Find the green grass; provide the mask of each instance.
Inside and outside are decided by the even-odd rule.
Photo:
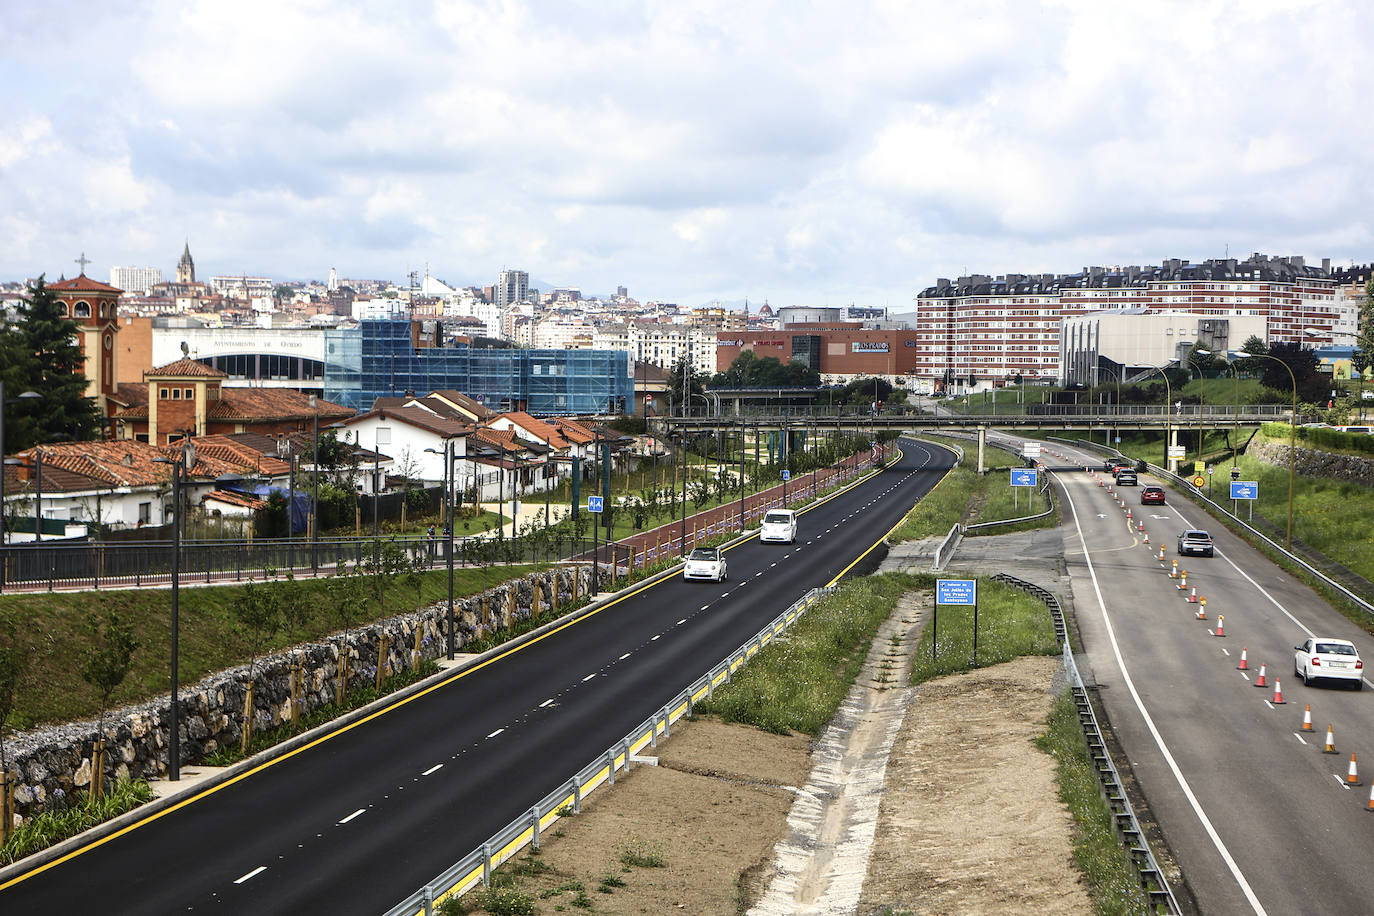
[[[991,579],[979,577],[977,589],[978,613],[978,667],[986,667],[1027,655],[1056,655],[1062,650],[1056,642],[1053,626],[1043,602],[1017,589]],[[936,677],[967,670],[973,658],[973,608],[959,606],[940,606],[937,618],[924,628],[921,642],[914,658],[911,683],[918,684]]]
[[[1114,832],[1110,812],[1104,800],[1088,751],[1072,693],[1066,689],[1056,701],[1051,711],[1046,732],[1037,739],[1037,746],[1056,760],[1059,798],[1067,807],[1074,821],[1073,846],[1075,861],[1087,884],[1098,916],[1128,916],[1152,912],[1122,843]]]
[[[713,698],[695,703],[694,712],[719,715],[726,722],[739,722],[779,734],[798,732],[814,736],[828,723],[849,690],[865,658],[877,628],[891,613],[896,600],[922,580],[899,573],[868,577],[842,585],[838,592],[817,602],[791,628],[761,651],[725,685],[715,690]]]
[[[80,657],[91,642],[85,626],[87,613],[114,609],[134,625],[134,634],[140,645],[133,658],[133,669],[111,700],[115,707],[160,695],[168,690],[171,594],[167,589],[135,590],[0,596],[0,620],[13,620],[28,661],[27,677],[17,696],[10,726],[18,730],[37,724],[93,717],[99,712],[96,690],[80,678]],[[248,661],[247,640],[237,629],[231,607],[242,586],[181,588],[179,617],[180,675],[183,685],[192,684],[204,676]],[[355,625],[411,611],[447,597],[447,571],[426,572],[420,592],[399,582],[388,590],[384,608],[368,602]],[[327,579],[297,581],[311,612],[303,627],[280,635],[266,651],[271,652],[299,642],[318,640],[341,629],[339,622],[314,605]],[[532,571],[534,567],[510,566],[491,571],[469,567],[455,570],[455,595],[467,596]]]
[[[33,817],[12,833],[8,841],[0,850],[0,865],[7,865],[47,848],[152,800],[153,792],[146,781],[121,780],[116,782],[112,790],[105,793],[97,804],[89,804],[85,793],[77,793],[55,805],[56,799],[49,799],[50,810]]]

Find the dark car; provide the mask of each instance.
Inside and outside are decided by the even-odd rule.
[[[1137,474],[1134,470],[1128,469],[1122,469],[1116,473],[1116,482],[1118,486],[1134,486],[1138,485],[1138,479]]]
[[[1143,505],[1164,505],[1166,502],[1166,496],[1165,491],[1161,486],[1148,485],[1143,488],[1141,493],[1140,502]]]
[[[1123,469],[1131,468],[1133,463],[1129,460],[1121,457],[1119,457],[1105,459],[1103,468],[1105,472],[1114,474]]]
[[[1183,532],[1178,536],[1177,545],[1177,553],[1181,555],[1190,555],[1195,554],[1210,557],[1214,556],[1214,546],[1212,538],[1206,530],[1194,529]]]

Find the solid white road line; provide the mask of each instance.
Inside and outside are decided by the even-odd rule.
[[[259,866],[234,881],[233,884],[242,884],[247,881],[266,870],[266,866]]]
[[[346,824],[365,812],[365,809],[358,809],[336,823],[340,825]]]
[[[421,773],[422,776],[427,776],[432,774],[442,768],[443,768],[444,764],[440,763],[426,770]]]
[[[1066,486],[1063,491],[1072,511],[1085,562],[1092,582],[1099,609],[1119,672],[1130,695],[1163,758],[1192,809],[1255,913],[1267,916],[1267,913],[1203,809],[1144,704],[1127,669],[1101,589],[1081,525],[1075,503],[1069,490]]]

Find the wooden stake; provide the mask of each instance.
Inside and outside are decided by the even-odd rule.
[[[346,696],[348,669],[348,646],[346,641],[340,644],[339,657],[339,664],[336,697],[336,702],[342,707]]]
[[[389,664],[388,647],[388,634],[384,629],[380,635],[379,640],[376,671],[376,688],[380,693],[386,676],[386,670]]]
[[[253,712],[254,682],[250,680],[246,687],[244,706],[242,735],[241,740],[241,753],[246,756],[250,745],[253,726]]]
[[[89,791],[89,798],[92,803],[99,803],[103,789],[103,769],[105,740],[103,734],[98,734],[93,746],[90,790]]]

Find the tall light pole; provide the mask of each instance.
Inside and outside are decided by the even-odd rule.
[[[179,728],[179,596],[181,529],[181,487],[188,470],[196,465],[195,448],[188,437],[178,449],[174,458],[154,458],[155,462],[172,465],[173,491],[173,555],[172,559],[171,660],[170,664],[171,694],[169,757],[168,777],[170,781],[179,781],[180,775]]]
[[[312,573],[318,576],[318,531],[319,523],[318,500],[319,465],[319,427],[318,404],[317,396],[310,394],[309,401],[312,412],[312,494],[311,511]]]
[[[1171,386],[1163,367],[1151,366],[1151,370],[1159,373],[1163,379],[1166,386],[1165,424],[1165,467],[1173,473],[1176,469],[1170,466],[1169,451],[1171,439],[1171,419],[1172,401]]]
[[[445,537],[447,580],[447,624],[446,659],[452,661],[455,656],[454,574],[453,566],[455,514],[453,509],[452,496],[455,475],[453,464],[455,458],[452,439],[447,438],[443,453],[445,461],[444,476],[444,509],[446,518]],[[441,454],[438,450],[427,447],[426,452]]]
[[[1295,470],[1295,457],[1296,449],[1295,445],[1297,421],[1297,397],[1296,378],[1291,367],[1285,362],[1277,357],[1267,354],[1247,354],[1248,357],[1258,357],[1272,360],[1282,365],[1289,375],[1292,386],[1292,414],[1290,418],[1288,510],[1286,538],[1286,549],[1291,551]]]

